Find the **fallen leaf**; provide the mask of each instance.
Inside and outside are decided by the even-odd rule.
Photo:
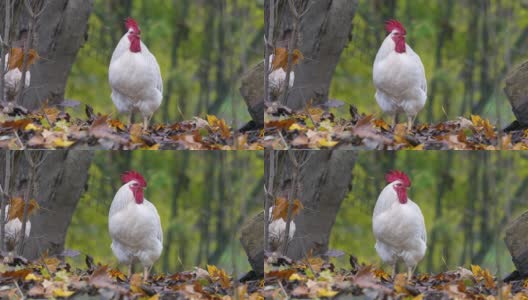
[[[16,218],[18,218],[21,222],[23,219],[23,215],[25,206],[25,202],[22,198],[18,197],[14,197],[10,199],[9,203],[8,216],[8,220],[12,220]],[[32,199],[28,201],[28,205],[27,214],[28,218],[41,207],[39,206],[38,202],[34,199]]]
[[[272,69],[273,71],[280,68],[286,70],[288,63],[288,49],[284,48],[278,48],[275,48],[275,50],[272,63]],[[298,63],[299,63],[299,61],[304,59],[304,57],[302,53],[299,49],[294,49],[292,52],[291,60],[292,64],[291,63],[292,67]]]
[[[220,269],[213,265],[207,265],[207,270],[211,279],[214,281],[219,281],[221,285],[224,289],[227,289],[231,287],[231,282],[228,275],[227,274],[224,270]]]
[[[11,70],[15,68],[17,68],[21,71],[22,71],[24,55],[24,51],[22,48],[18,48],[14,47],[16,48],[11,48],[11,49],[8,62],[8,66],[9,70]],[[27,68],[29,71],[29,68],[36,60],[39,57],[35,49],[29,49],[29,50],[27,54]]]
[[[64,298],[72,296],[75,292],[74,291],[70,291],[66,289],[54,289],[52,293],[53,296],[56,297],[64,297]]]
[[[278,197],[275,199],[275,203],[273,207],[272,219],[275,220],[281,218],[285,221],[287,221],[288,211],[289,207],[289,203],[286,198],[282,197]],[[292,204],[292,209],[291,214],[292,220],[304,207],[299,199],[295,199]]]
[[[339,293],[330,289],[322,288],[317,290],[317,296],[320,297],[324,297],[331,298],[337,295]]]

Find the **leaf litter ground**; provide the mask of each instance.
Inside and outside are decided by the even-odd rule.
[[[190,120],[169,124],[155,124],[150,126],[148,130],[144,131],[141,124],[132,124],[129,128],[120,121],[108,115],[96,114],[91,107],[86,106],[86,119],[72,118],[68,113],[57,108],[45,105],[36,111],[28,112],[25,108],[10,106],[5,106],[0,114],[0,148],[9,149],[97,149],[130,150],[142,149],[147,150],[259,150],[263,149],[260,140],[261,130],[255,128],[243,131],[237,131],[230,128],[225,120],[209,115],[204,119],[197,117]]]
[[[293,261],[286,257],[272,253],[266,257],[265,272],[265,286],[263,295],[266,299],[307,298],[325,298],[348,299],[361,296],[370,299],[511,299],[528,300],[528,280],[519,280],[505,283],[493,277],[489,271],[476,265],[471,265],[471,270],[461,267],[454,271],[448,271],[436,274],[417,274],[408,282],[406,274],[397,274],[394,279],[384,271],[371,265],[358,264],[356,257],[350,256],[350,269],[337,269],[332,263],[319,257],[308,257],[300,261]]]
[[[243,299],[258,300],[263,299],[261,293],[262,279],[249,280],[243,283],[236,281],[223,270],[215,266],[208,265],[206,269],[195,267],[194,270],[170,274],[153,274],[149,280],[143,281],[141,273],[134,274],[129,278],[119,270],[111,268],[106,265],[94,264],[93,259],[87,255],[86,260],[86,269],[74,269],[66,262],[54,257],[43,257],[35,261],[28,261],[21,257],[5,256],[0,264],[0,299],[48,298],[75,298],[79,296],[83,299],[159,299],[167,298],[174,299]]]
[[[350,119],[337,118],[331,113],[319,107],[309,106],[301,111],[295,111],[275,103],[267,105],[265,116],[265,130],[262,144],[267,149],[315,149],[332,148],[346,150],[374,149],[381,150],[522,150],[528,149],[528,130],[519,130],[506,133],[494,127],[489,120],[484,119],[477,115],[472,115],[468,118],[463,117],[434,124],[415,124],[413,131],[407,131],[405,124],[398,124],[393,128],[382,119],[377,118],[373,115],[359,114],[353,106],[350,107]]]

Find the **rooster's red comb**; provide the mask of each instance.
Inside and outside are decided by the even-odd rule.
[[[128,29],[132,28],[134,31],[139,32],[141,32],[140,31],[139,27],[137,23],[133,18],[129,17],[125,20],[125,25],[127,29]]]
[[[385,176],[387,183],[391,183],[398,180],[402,182],[402,184],[408,187],[412,186],[411,185],[411,182],[408,176],[403,172],[395,170],[391,170],[393,171],[389,171]]]
[[[148,186],[147,185],[147,183],[144,178],[140,173],[133,171],[126,171],[128,172],[124,172],[121,176],[121,182],[125,184],[131,181],[135,181],[139,183],[138,184],[144,187]]]
[[[395,29],[399,31],[400,33],[405,35],[406,33],[406,31],[402,24],[398,21],[392,19],[385,22],[385,28],[387,32],[387,33],[391,33]]]

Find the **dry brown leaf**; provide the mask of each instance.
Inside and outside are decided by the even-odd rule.
[[[283,270],[271,271],[265,274],[266,278],[272,279],[274,278],[282,280],[288,280],[292,274],[293,274],[297,272],[293,269],[287,269]]]
[[[8,66],[9,70],[11,70],[17,68],[22,72],[24,54],[24,50],[21,48],[11,48],[10,54],[9,57]],[[28,51],[27,58],[27,70],[34,63],[35,63],[38,58],[39,58],[38,54],[35,49],[31,49]]]
[[[217,266],[211,265],[207,265],[207,270],[211,279],[214,281],[219,281],[222,287],[222,288],[227,289],[231,287],[231,282],[229,277],[226,272],[222,269],[215,267]]]
[[[8,216],[8,221],[18,218],[21,222],[22,221],[25,204],[25,202],[22,198],[18,197],[15,197],[10,199],[9,205]],[[27,213],[28,218],[37,210],[40,208],[37,201],[35,199],[31,199],[28,204],[28,208]]]
[[[277,197],[275,200],[275,204],[273,208],[273,212],[272,219],[275,220],[281,218],[285,221],[287,221],[288,212],[289,206],[289,204],[286,198],[282,197]],[[292,220],[304,207],[298,198],[293,201],[291,214]]]
[[[275,50],[274,57],[272,63],[272,71],[276,70],[280,68],[286,70],[288,63],[288,49],[284,48],[276,48]],[[293,66],[299,63],[299,61],[304,59],[304,57],[302,53],[299,49],[294,49],[292,52],[292,66]]]
[[[210,127],[214,132],[219,131],[220,131],[222,138],[227,139],[230,137],[231,133],[229,126],[226,123],[224,119],[220,119],[215,116],[211,115],[207,115],[207,120]]]

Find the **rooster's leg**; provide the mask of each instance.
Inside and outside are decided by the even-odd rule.
[[[133,112],[130,112],[128,115],[127,120],[127,124],[130,128],[132,124],[132,120]]]
[[[132,275],[133,265],[131,262],[128,266],[128,278],[131,278]]]
[[[392,278],[394,279],[396,275],[396,269],[397,265],[398,264],[394,263],[390,266],[392,267],[392,273],[391,278]]]
[[[413,271],[413,267],[410,267],[409,265],[408,270],[408,274],[407,279],[409,282],[412,278]]]
[[[146,281],[147,281],[147,280],[149,276],[149,269],[148,267],[144,267],[144,276],[143,280]]]
[[[148,116],[144,116],[143,119],[144,119],[143,126],[143,130],[145,130],[145,132],[148,128],[149,123],[150,119]]]
[[[392,120],[391,127],[394,128],[396,127],[397,123],[397,114],[393,114],[392,116],[391,114]]]
[[[407,126],[407,130],[409,133],[412,129],[414,121],[414,117],[412,116],[408,116],[407,119],[408,117]]]

